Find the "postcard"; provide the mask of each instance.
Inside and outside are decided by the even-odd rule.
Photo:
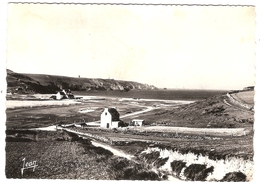
[[[6,61],[3,75],[6,89],[1,91],[4,95],[3,124],[4,153],[5,153],[3,174],[6,179],[62,179],[105,180],[194,181],[255,181],[257,129],[256,117],[257,109],[256,95],[257,85],[256,77],[258,36],[257,31],[257,8],[255,4],[177,4],[171,3],[89,2],[6,2]]]

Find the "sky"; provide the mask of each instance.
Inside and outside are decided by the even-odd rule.
[[[256,14],[254,6],[170,6],[162,5],[158,6],[126,5],[111,5],[51,4],[15,4],[9,3],[7,19],[7,69],[21,73],[29,73],[59,75],[92,78],[109,78],[121,80],[135,81],[156,86],[160,88],[211,89],[241,89],[247,86],[255,85],[255,39],[256,27],[255,18]]]

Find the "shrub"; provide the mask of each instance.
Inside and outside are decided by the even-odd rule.
[[[187,179],[191,180],[195,180],[195,176],[197,175],[202,171],[206,169],[206,165],[198,164],[191,164],[191,165],[187,167],[184,171],[184,175]]]
[[[159,158],[155,161],[154,165],[158,168],[162,166],[168,161],[169,157],[165,158]]]
[[[159,158],[160,154],[160,152],[158,151],[150,153],[146,154],[148,153],[145,153],[141,154],[141,158],[143,158],[147,160],[147,163],[152,163],[157,159]]]
[[[129,165],[129,161],[127,159],[119,157],[120,158],[116,157],[112,157],[111,159],[110,157],[109,163],[108,163],[110,167],[109,168],[110,179],[120,180],[124,179],[124,171],[127,166],[131,166]]]
[[[171,163],[171,167],[174,172],[176,172],[177,176],[178,175],[180,174],[182,169],[185,167],[186,167],[186,162],[180,161],[176,161],[176,160],[172,162]]]
[[[91,140],[90,139],[86,139],[80,138],[79,141],[80,142],[83,144],[88,145],[92,145],[91,142]]]
[[[125,159],[127,158],[118,157],[116,158],[111,159],[111,167],[116,170],[122,170],[126,167],[129,166],[129,162],[130,164],[129,160]]]
[[[135,178],[129,180],[159,180],[159,177],[155,172],[151,171],[142,171],[138,173],[134,176],[133,177]]]
[[[112,152],[101,147],[93,147],[93,148],[96,153],[96,154],[108,156],[113,156],[113,153]]]
[[[208,173],[212,173],[214,171],[214,167],[212,166],[208,168],[201,171],[197,174],[195,174],[195,176],[194,180],[199,181],[205,181],[208,175]]]
[[[124,172],[124,178],[122,179],[127,180],[159,180],[159,175],[152,171],[144,171],[146,170],[142,168],[138,165],[135,165],[135,166],[127,168]]]
[[[137,179],[136,174],[138,170],[136,167],[136,166],[132,167],[127,167],[129,168],[125,169],[123,179],[126,180],[132,179],[132,181],[134,177],[135,178]]]
[[[78,141],[80,138],[77,134],[69,132],[65,132],[68,134],[64,136],[66,137],[65,140],[74,141]]]
[[[130,161],[124,158],[120,157],[113,157],[109,159],[108,164],[108,165],[112,167],[109,167],[109,171],[111,179],[120,180],[159,180],[159,176],[154,172],[150,171],[143,163],[140,164],[133,161]],[[152,155],[147,155],[150,156]]]
[[[231,173],[227,173],[223,178],[221,181],[246,181],[246,175],[241,172],[229,172]]]

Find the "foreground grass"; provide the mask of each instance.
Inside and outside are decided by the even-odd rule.
[[[39,141],[29,141],[25,142],[21,140],[10,142],[6,142],[6,178],[49,179],[76,179],[99,180],[115,180],[119,179],[132,180],[160,180],[157,174],[144,167],[144,165],[129,161],[127,159],[115,157],[111,152],[102,148],[91,145],[89,140],[83,140],[69,135],[65,132],[41,132],[39,135]],[[23,160],[25,157],[27,162],[36,161],[38,165],[34,171],[26,168],[22,177],[21,170],[23,166]]]
[[[88,128],[82,129],[79,128],[75,129],[71,128],[71,130],[89,134],[95,136],[99,136],[95,139],[101,138],[105,138],[111,143],[118,148],[123,150],[130,154],[135,155],[138,150],[144,146],[148,146],[151,144],[157,144],[160,146],[177,150],[184,154],[190,152],[197,154],[207,155],[214,159],[224,159],[232,156],[239,157],[252,160],[254,155],[253,144],[253,132],[243,136],[225,136],[219,137],[207,135],[207,136],[195,134],[190,134],[190,135],[179,133],[177,136],[176,133],[158,132],[140,132],[136,130],[118,130],[114,133],[113,130],[103,129]]]
[[[81,144],[76,142],[58,141],[42,141],[38,142],[6,142],[6,178],[38,178],[45,179],[43,178],[52,179],[101,179],[106,180],[110,179],[107,170],[106,162],[107,156],[97,154],[91,150],[89,151],[84,150],[84,148]],[[21,177],[22,160],[25,156],[27,161],[37,161],[38,166],[33,173],[31,169],[25,170],[24,175]]]

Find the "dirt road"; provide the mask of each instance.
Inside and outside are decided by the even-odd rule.
[[[122,118],[123,118],[136,115],[151,111],[155,109],[154,107],[149,106],[147,107],[145,108],[147,109],[143,109],[145,110],[135,112],[121,116],[119,117]]]
[[[96,146],[97,147],[101,147],[112,152],[113,154],[117,156],[126,158],[126,159],[130,160],[135,157],[132,155],[127,154],[121,150],[117,149],[114,148],[109,145],[95,141],[91,141],[92,145]]]
[[[226,105],[228,101],[228,105],[231,105],[232,107],[239,108],[241,110],[246,111],[253,112],[252,109],[253,107],[250,105],[245,103],[240,100],[239,100],[232,94],[227,93],[226,95],[228,99],[224,101]]]

